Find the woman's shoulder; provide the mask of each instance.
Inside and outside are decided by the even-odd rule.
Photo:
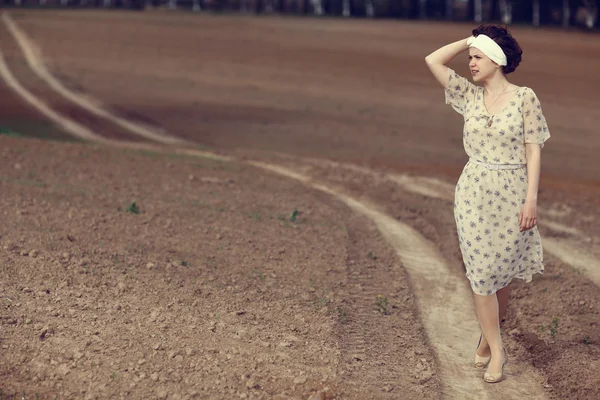
[[[521,86],[519,92],[520,96],[523,103],[524,104],[527,102],[534,104],[538,103],[539,105],[539,100],[537,95],[535,91],[531,88],[527,86]]]
[[[537,98],[536,92],[531,87],[525,86],[520,86],[519,89],[519,93],[524,97],[528,96]]]
[[[447,88],[454,91],[462,93],[462,95],[469,95],[473,96],[478,91],[479,87],[472,82],[467,78],[461,75],[454,70],[449,67],[449,76]]]

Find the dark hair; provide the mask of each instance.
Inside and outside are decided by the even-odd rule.
[[[509,32],[506,26],[502,25],[481,25],[472,31],[473,36],[477,36],[480,34],[484,34],[494,40],[502,49],[506,55],[507,59],[507,65],[502,67],[504,74],[508,74],[515,71],[515,70],[522,60],[522,50],[518,43]]]

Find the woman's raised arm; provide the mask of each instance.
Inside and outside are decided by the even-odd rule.
[[[468,49],[468,45],[467,42],[469,38],[466,38],[444,46],[430,54],[424,59],[432,73],[442,86],[446,88],[448,81],[448,68],[446,65],[459,54]]]

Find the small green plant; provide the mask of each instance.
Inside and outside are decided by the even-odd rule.
[[[320,291],[320,294],[317,294],[317,297],[313,300],[313,304],[317,307],[319,308],[325,306],[327,306],[331,301],[328,297],[328,295],[330,291],[325,289],[323,286]]]
[[[294,209],[291,214],[290,217],[290,222],[296,222],[298,214],[298,210],[296,209]]]
[[[349,317],[348,313],[346,309],[340,306],[339,305],[337,309],[339,321],[343,324],[345,324],[349,322]]]
[[[587,335],[585,338],[584,336],[583,342],[586,346],[587,345],[591,344],[591,341],[589,337]]]
[[[559,324],[559,320],[557,316],[555,316],[552,321],[552,325],[550,327],[550,333],[553,338],[557,335],[558,331]]]
[[[182,260],[181,263],[181,265],[185,267],[189,267],[189,264],[186,260]]]
[[[555,338],[558,333],[559,323],[559,319],[556,315],[552,320],[551,324],[546,326],[542,325],[540,328],[543,333],[547,330],[548,330],[552,338]]]
[[[136,202],[133,202],[127,207],[126,212],[135,214],[139,214],[140,212],[140,210]]]
[[[265,279],[265,275],[260,271],[255,269],[254,272],[255,276],[256,276],[262,280],[264,281]]]
[[[388,301],[387,297],[382,296],[384,295],[378,294],[376,300],[376,310],[380,312],[385,315],[386,315],[390,314]]]

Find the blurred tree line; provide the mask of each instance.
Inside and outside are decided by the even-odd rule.
[[[598,4],[600,0],[196,0],[199,4],[199,8],[218,11],[231,10],[259,13],[274,12],[331,16],[383,18],[422,19],[493,22],[529,24],[537,26],[541,25],[582,26],[590,29],[598,26]],[[185,3],[191,0],[179,0],[176,7],[185,7]],[[173,9],[176,0],[168,0]]]
[[[328,16],[446,20],[530,24],[535,26],[546,25],[556,25],[566,27],[584,27],[588,29],[595,29],[599,28],[598,8],[600,0],[0,0],[2,7],[106,7],[129,8],[143,10],[149,7],[162,7],[170,9],[187,9],[198,12],[210,11],[215,12],[278,13],[301,14],[305,15]]]

